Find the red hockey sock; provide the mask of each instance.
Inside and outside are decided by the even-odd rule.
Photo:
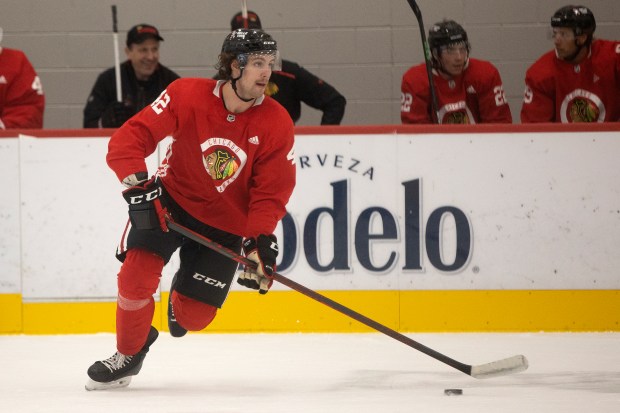
[[[217,312],[217,308],[208,304],[200,302],[179,293],[175,289],[172,293],[171,298],[175,316],[177,323],[189,331],[199,331],[207,327],[215,317]]]
[[[153,317],[154,311],[154,304],[153,295],[157,289],[164,263],[162,258],[148,251],[141,249],[133,249],[128,252],[118,275],[118,293],[116,319],[117,351],[126,355],[133,355],[139,352],[145,344]]]

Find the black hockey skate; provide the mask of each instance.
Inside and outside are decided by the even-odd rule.
[[[150,347],[158,337],[158,331],[155,327],[151,326],[146,342],[142,349],[136,354],[132,356],[127,356],[117,352],[112,356],[106,360],[98,361],[91,365],[87,372],[90,379],[85,386],[86,390],[104,390],[124,387],[128,386],[131,381],[132,376],[137,375],[141,369],[143,362]]]
[[[168,325],[170,334],[174,337],[180,337],[184,336],[188,331],[178,324],[175,317],[171,300],[172,293],[176,284],[177,278],[177,274],[174,275],[171,285],[169,298],[168,303]]]

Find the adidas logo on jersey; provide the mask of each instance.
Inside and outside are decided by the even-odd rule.
[[[0,84],[6,84],[8,83],[7,80],[4,75],[0,75]]]
[[[257,145],[259,144],[259,140],[258,136],[254,136],[248,139],[248,141],[249,143]]]
[[[471,85],[466,89],[467,93],[472,94],[476,94],[476,91],[472,85]]]

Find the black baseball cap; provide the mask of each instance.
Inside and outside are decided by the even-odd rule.
[[[147,39],[151,38],[160,41],[165,40],[161,37],[157,28],[151,25],[147,24],[138,24],[130,29],[127,34],[126,44],[128,47],[132,44],[139,44]]]
[[[248,29],[262,29],[261,23],[260,19],[256,13],[252,11],[247,11],[248,17],[247,16],[248,23]],[[231,23],[231,32],[237,29],[244,28],[244,20],[241,11],[233,16]]]

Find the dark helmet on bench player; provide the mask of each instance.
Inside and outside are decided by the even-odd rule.
[[[593,38],[593,34],[596,28],[596,22],[593,14],[591,10],[584,6],[574,5],[569,5],[558,9],[550,19],[551,26],[554,28],[561,27],[573,29],[574,36],[587,35],[587,39],[584,46],[589,46],[591,43]]]
[[[433,68],[442,69],[442,65],[440,59],[442,52],[451,47],[464,47],[467,53],[467,58],[469,57],[470,49],[467,33],[461,25],[452,20],[444,20],[435,24],[429,29],[428,42],[432,57]]]
[[[557,10],[551,18],[551,27],[564,27],[571,28],[576,36],[579,35],[586,34],[592,36],[596,28],[596,22],[593,14],[591,10],[584,6],[567,5]]]

